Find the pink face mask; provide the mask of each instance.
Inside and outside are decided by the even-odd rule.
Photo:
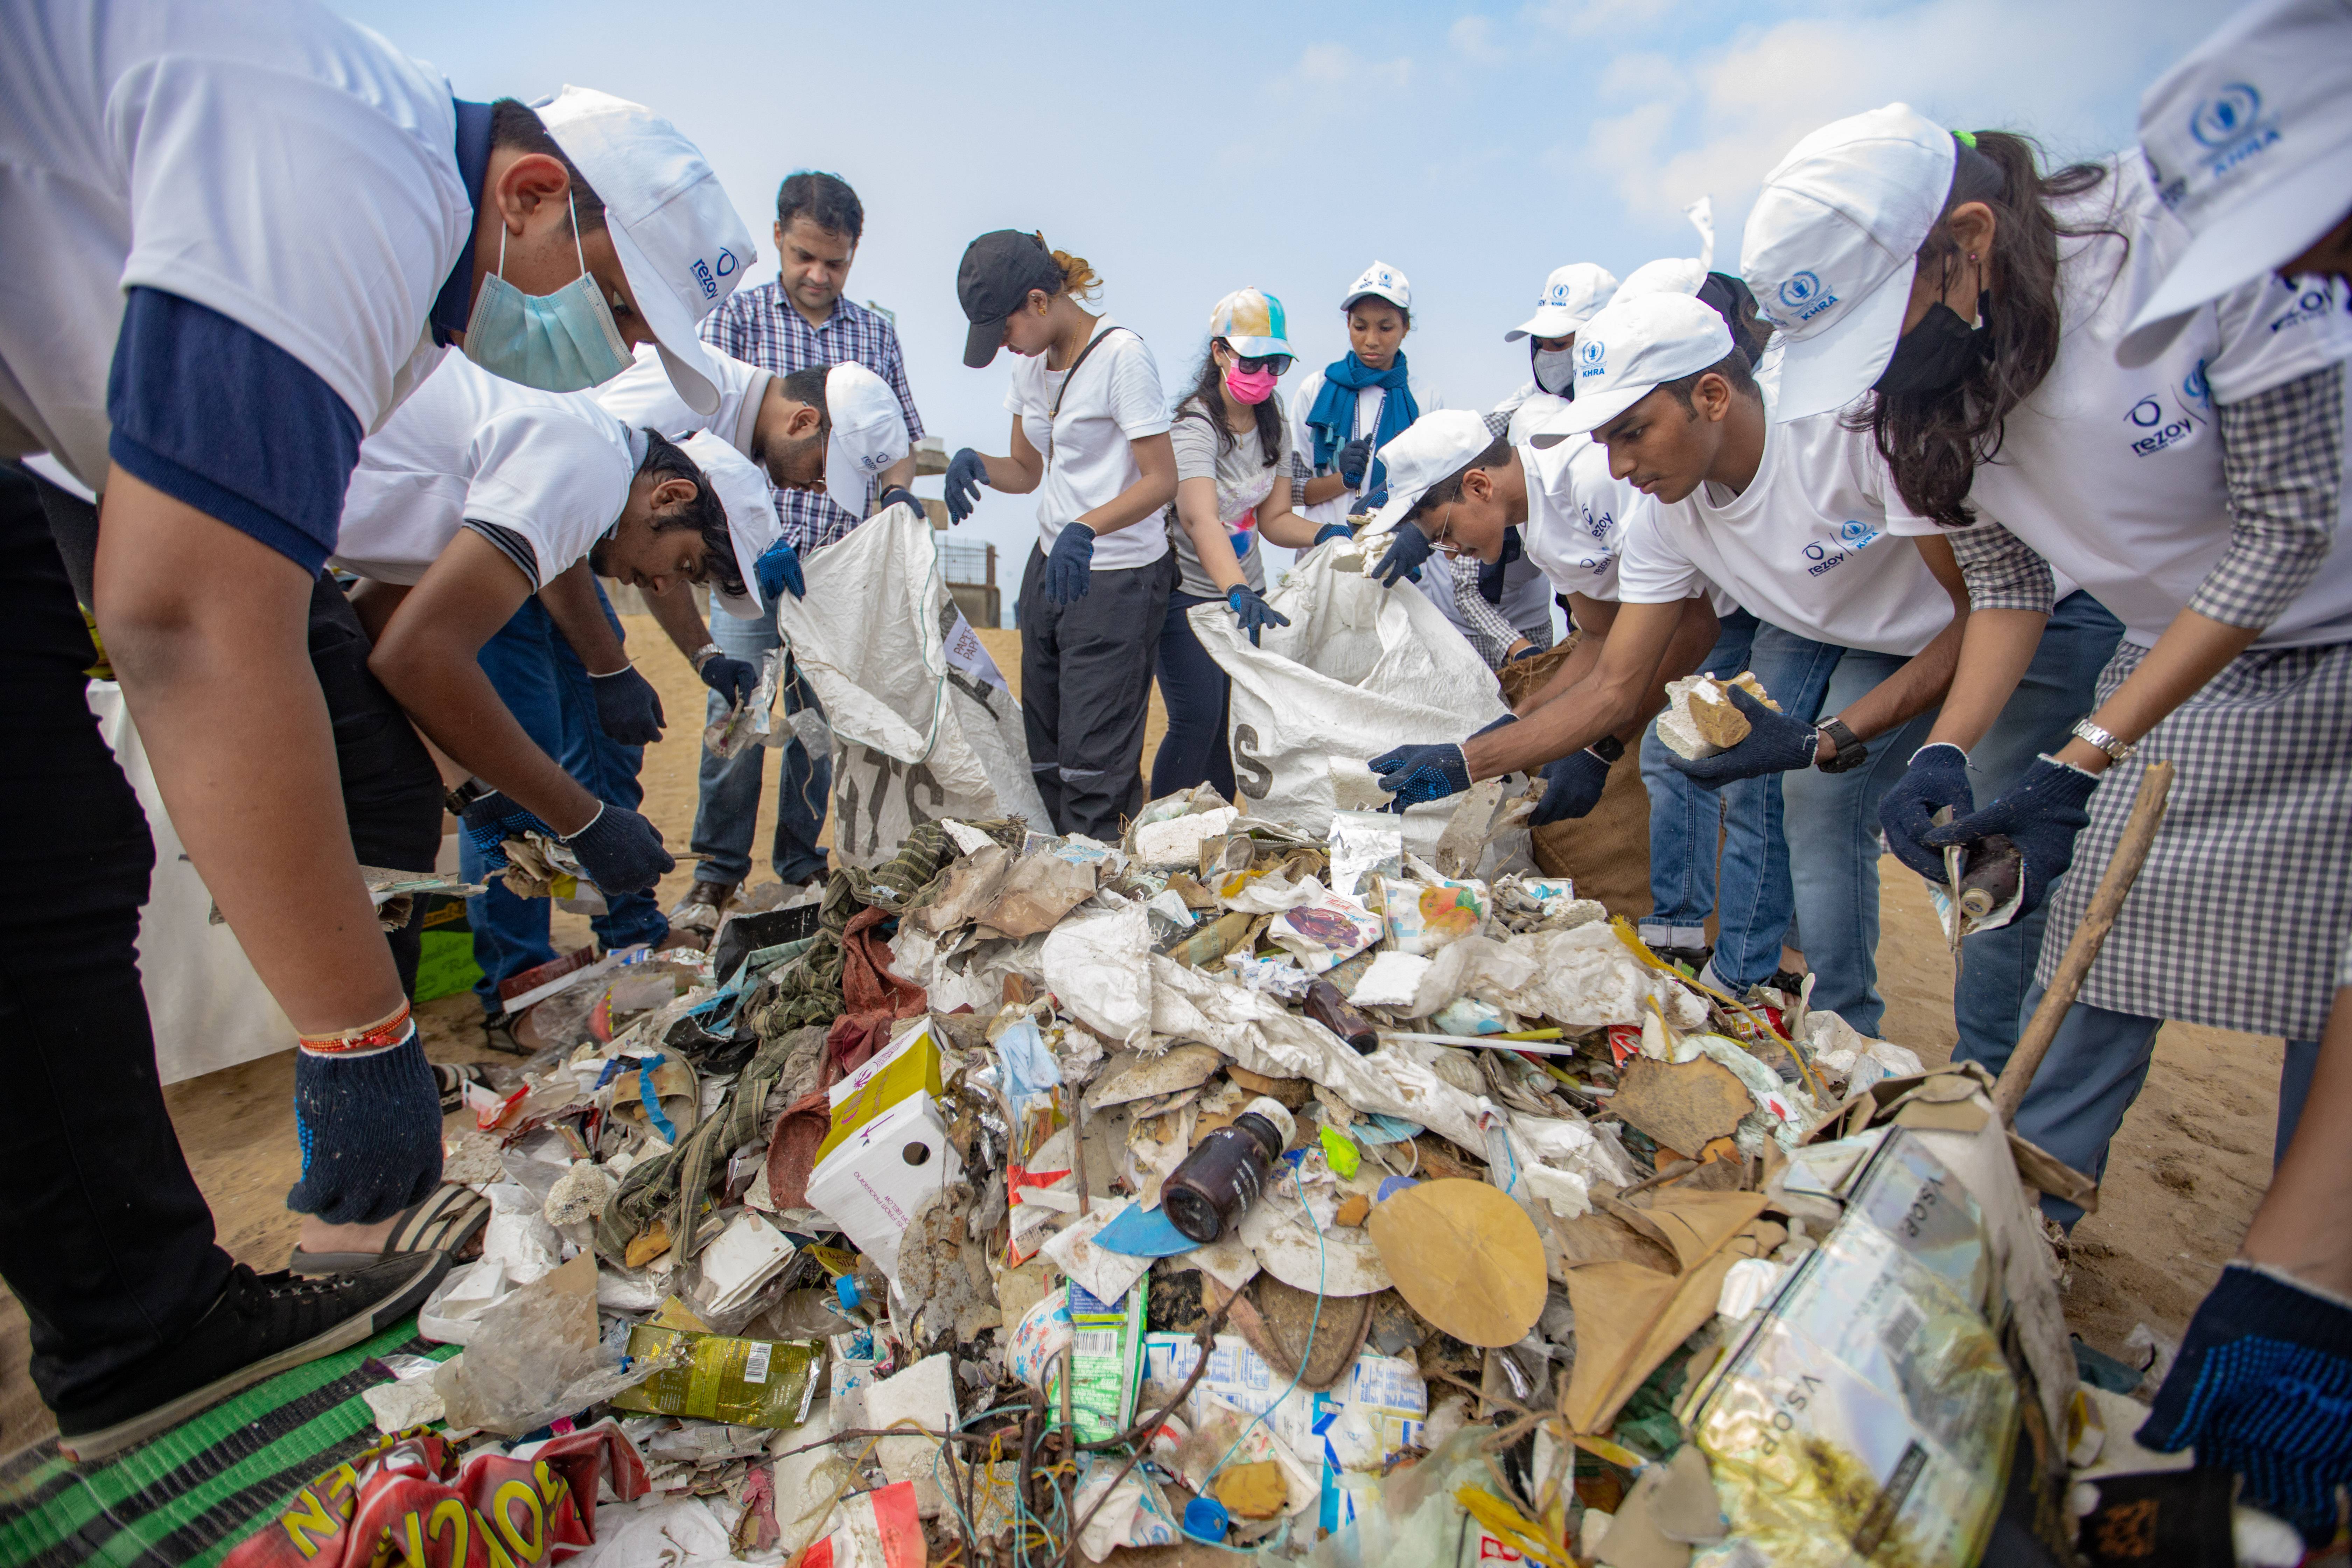
[[[1250,372],[1242,372],[1237,366],[1225,372],[1224,384],[1229,393],[1239,401],[1251,405],[1262,404],[1274,391],[1278,379],[1272,370],[1264,368]]]

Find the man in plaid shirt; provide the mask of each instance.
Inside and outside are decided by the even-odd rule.
[[[842,297],[863,226],[863,207],[850,185],[832,174],[804,171],[787,177],[779,190],[774,234],[782,268],[777,281],[739,290],[701,324],[705,341],[729,355],[779,374],[855,361],[874,372],[895,390],[912,441],[924,434],[904,373],[901,348],[888,317]],[[754,746],[728,761],[703,754],[692,849],[701,857],[693,887],[672,913],[672,923],[712,931],[726,902],[749,874],[766,748]],[[830,784],[829,757],[813,756],[797,738],[784,747],[772,867],[785,884],[802,884],[827,874],[826,853],[818,847]],[[850,510],[819,490],[788,489],[772,492],[785,537],[803,558],[845,535],[863,517],[870,497],[847,498]],[[755,664],[780,641],[772,620],[743,621],[712,613],[711,634],[726,656]],[[878,492],[911,483],[915,463],[910,456],[876,479]],[[814,695],[795,678],[785,692],[788,711],[815,708]],[[720,717],[725,700],[713,693],[710,717]]]

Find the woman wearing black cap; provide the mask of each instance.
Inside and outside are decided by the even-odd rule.
[[[1151,353],[1133,331],[1081,308],[1100,283],[1085,259],[1050,249],[1037,235],[1003,229],[982,236],[967,248],[959,274],[959,297],[971,323],[964,363],[982,369],[1004,347],[1017,354],[1004,405],[1013,414],[1008,457],[960,449],[947,472],[946,501],[955,522],[970,515],[982,484],[1012,494],[1039,493],[1040,542],[1024,570],[1017,611],[1023,638],[1022,700],[1033,773],[1055,829],[1114,842],[1143,801],[1140,752],[1158,642],[1176,571],[1165,528],[1135,526],[1156,519],[1176,496],[1177,476],[1166,398]]]

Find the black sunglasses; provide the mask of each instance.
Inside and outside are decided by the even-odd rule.
[[[1278,377],[1286,374],[1294,363],[1294,356],[1286,354],[1237,358],[1236,368],[1244,374],[1254,374],[1262,370],[1270,372]]]

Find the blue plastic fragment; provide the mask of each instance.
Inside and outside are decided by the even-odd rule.
[[[1130,1205],[1093,1237],[1094,1246],[1121,1255],[1156,1258],[1174,1256],[1194,1249],[1199,1244],[1178,1231],[1162,1208],[1145,1210],[1139,1205]]]
[[[1382,1181],[1377,1190],[1376,1202],[1384,1202],[1395,1194],[1419,1184],[1415,1179],[1400,1175],[1391,1175]]]

